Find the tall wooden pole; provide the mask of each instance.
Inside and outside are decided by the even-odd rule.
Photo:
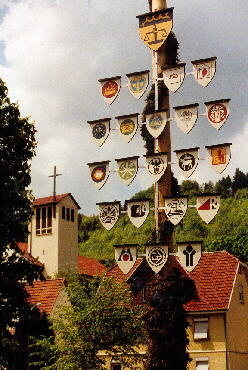
[[[164,197],[171,196],[172,192],[172,182],[171,165],[169,164],[166,169],[165,173],[159,181],[155,189],[155,206],[162,207],[164,206]],[[159,138],[154,140],[154,152],[168,152],[168,162],[171,162],[171,143],[170,126],[170,122],[167,122],[166,126]],[[156,56],[153,52],[153,65],[154,77],[156,74],[156,68],[159,77],[163,76],[162,75],[162,69],[166,64],[167,60],[165,50],[165,43],[159,50]],[[167,8],[167,4],[166,0],[149,0],[150,10],[155,11],[165,9]],[[169,110],[169,97],[169,93],[168,89],[164,89],[160,102],[159,110]],[[156,220],[156,229],[158,229],[159,224],[166,219],[164,211],[157,213]],[[167,239],[163,241],[169,245],[170,249],[174,248],[173,247],[173,234],[167,236]],[[169,119],[169,111],[168,112],[167,116]]]

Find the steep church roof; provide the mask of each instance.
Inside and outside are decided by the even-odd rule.
[[[79,209],[81,209],[79,205],[74,198],[71,193],[66,193],[64,194],[56,195],[55,198],[52,196],[40,198],[35,199],[33,203],[33,205],[34,207],[43,206],[50,204],[56,204],[58,203],[68,196],[72,197],[71,198],[74,202],[78,208]]]

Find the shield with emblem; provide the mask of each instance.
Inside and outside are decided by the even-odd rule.
[[[118,159],[116,159],[117,164],[118,168],[117,173],[118,171],[119,176],[124,183],[125,185],[129,186],[136,176],[138,169],[138,160],[139,156],[135,156],[131,157],[124,158]]]
[[[211,57],[211,58],[196,60],[191,62],[193,65],[193,74],[195,78],[195,79],[201,86],[206,87],[212,80],[215,74],[216,70],[216,57]]]
[[[225,143],[223,144],[214,145],[210,146],[206,146],[207,150],[208,150],[209,160],[211,166],[214,170],[216,173],[220,174],[224,171],[228,164],[230,160],[231,156],[231,152],[230,147],[233,144],[229,143]]]
[[[147,70],[140,72],[136,72],[128,74],[125,75],[128,77],[128,87],[130,92],[136,99],[140,99],[142,97],[146,90],[149,84],[149,70]]]
[[[99,207],[99,219],[101,223],[108,231],[112,229],[118,220],[120,215],[121,203],[122,202],[116,201],[114,202],[106,202],[96,203]]]
[[[171,223],[175,225],[176,225],[182,220],[186,213],[188,205],[188,198],[186,197],[178,197],[174,198],[170,197],[165,197],[165,211],[166,215]]]
[[[191,272],[197,265],[201,257],[202,253],[202,242],[194,241],[190,242],[179,242],[177,243],[178,249],[177,255],[180,262],[180,263],[186,271]]]
[[[146,159],[146,167],[148,171],[148,172],[152,178],[153,183],[156,183],[162,177],[166,170],[168,161],[166,152],[161,152],[159,153],[155,153],[151,155],[143,155]]]
[[[109,165],[110,161],[104,161],[102,162],[95,162],[86,164],[89,166],[89,167],[91,175],[91,178],[95,185],[98,190],[99,190],[103,187],[107,180],[109,176]]]
[[[90,121],[87,122],[91,125],[90,126],[92,131],[92,137],[95,143],[100,147],[102,146],[108,137],[110,132],[110,124],[111,118],[105,118],[105,119]]]
[[[186,134],[190,132],[194,126],[198,118],[198,108],[199,104],[198,103],[194,103],[189,105],[173,107],[175,111],[175,120],[177,124],[178,127]]]
[[[158,245],[147,245],[146,248],[146,259],[151,269],[156,273],[158,273],[163,267],[167,261],[169,252],[168,251],[168,246]]]
[[[150,208],[150,203],[149,199],[145,199],[141,200],[132,200],[126,201],[127,209],[127,213],[130,220],[133,224],[135,227],[139,228],[142,226],[149,214]]]
[[[155,138],[158,138],[164,129],[165,126],[167,122],[167,114],[168,110],[163,110],[165,111],[156,111],[155,113],[149,114],[146,115],[146,125],[147,129],[151,135]]]
[[[137,250],[137,245],[135,244],[129,244],[125,245],[114,245],[115,251],[115,259],[118,265],[118,266],[124,274],[128,274],[128,273],[134,265],[136,260]]]
[[[122,137],[126,142],[130,142],[131,140],[134,136],[137,131],[138,125],[138,119],[139,113],[135,113],[135,114],[120,116],[116,117],[117,121],[118,119],[119,129],[120,133]]]
[[[177,157],[178,163],[178,165],[180,170],[186,178],[189,178],[193,173],[197,167],[198,166],[199,158],[198,153],[199,147],[195,147],[195,148],[176,150],[175,151]]]
[[[169,35],[172,29],[173,25],[173,8],[169,8],[153,12],[152,12],[137,16],[139,20],[139,33],[140,37],[147,46],[154,51],[157,51],[163,44]]]
[[[108,104],[112,104],[117,97],[119,93],[121,86],[121,76],[117,76],[115,77],[107,78],[98,80],[100,84],[100,92],[103,98]]]
[[[215,129],[219,130],[223,125],[226,121],[229,115],[229,105],[230,99],[221,99],[223,100],[218,100],[204,103],[206,106],[206,112],[208,120],[212,125]]]
[[[163,68],[163,79],[165,84],[170,91],[174,93],[180,88],[184,80],[185,76],[185,67],[186,63],[181,63],[174,66],[169,66],[165,68]]]
[[[207,224],[211,222],[218,212],[220,207],[220,195],[218,194],[204,194],[202,195],[198,195],[196,201],[196,205],[197,211],[199,215]]]

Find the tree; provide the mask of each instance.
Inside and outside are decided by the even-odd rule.
[[[146,365],[146,370],[186,370],[188,364],[190,360],[187,350],[188,340],[186,330],[189,325],[186,318],[186,314],[183,305],[192,299],[195,293],[193,281],[188,278],[184,277],[178,269],[174,268],[167,276],[163,275],[156,275],[148,286],[149,298],[149,304],[151,308],[143,317],[148,336],[148,358]]]
[[[200,192],[200,188],[198,182],[194,180],[184,180],[180,186],[180,193],[184,195],[188,195],[191,196],[195,195]]]
[[[246,175],[241,171],[237,168],[235,172],[235,174],[233,178],[232,188],[232,192],[233,196],[235,194],[237,190],[242,189],[248,187],[248,176]]]
[[[36,343],[35,353],[46,353],[46,358],[38,364],[38,369],[65,369],[98,370],[105,361],[97,355],[99,351],[103,351],[117,357],[124,364],[133,365],[140,357],[133,347],[135,345],[144,344],[140,320],[141,308],[137,306],[131,306],[131,293],[127,284],[121,283],[110,278],[98,279],[88,279],[81,276],[74,275],[67,288],[67,292],[70,298],[72,306],[62,306],[58,313],[58,317],[53,321],[53,328],[56,334],[56,343],[53,342],[53,338],[49,339],[44,338]]]
[[[33,123],[29,123],[29,118],[21,118],[18,105],[11,102],[7,95],[8,91],[3,81],[0,79],[0,194],[0,267],[0,330],[1,334],[0,345],[0,366],[6,367],[10,369],[14,368],[12,364],[8,363],[8,354],[10,349],[7,343],[9,338],[9,328],[13,329],[17,332],[25,317],[32,315],[32,311],[26,300],[27,294],[24,288],[24,282],[30,284],[41,276],[42,268],[33,264],[25,259],[20,252],[16,243],[24,240],[27,234],[27,224],[31,216],[31,193],[25,190],[29,185],[31,181],[30,174],[30,161],[35,153],[36,142],[35,141],[35,129]],[[26,368],[21,365],[17,369]]]
[[[229,175],[226,177],[224,177],[215,184],[215,190],[216,192],[221,194],[223,196],[221,197],[227,198],[231,196],[232,190],[232,181]]]

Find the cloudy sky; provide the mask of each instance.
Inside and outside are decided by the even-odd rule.
[[[36,122],[38,146],[36,158],[32,161],[32,189],[36,197],[45,196],[52,194],[52,180],[48,178],[55,164],[62,175],[58,179],[57,193],[71,192],[81,206],[83,214],[91,214],[97,211],[95,202],[127,199],[137,191],[148,187],[151,183],[145,169],[141,169],[133,183],[128,187],[121,183],[116,174],[112,173],[106,184],[99,192],[90,180],[87,162],[107,160],[133,155],[146,154],[138,132],[130,144],[123,142],[117,131],[113,131],[103,147],[99,148],[92,142],[87,121],[137,112],[142,112],[145,96],[138,102],[131,96],[126,87],[123,87],[116,101],[110,106],[105,103],[99,93],[98,79],[118,75],[123,76],[123,85],[126,84],[125,74],[151,68],[151,51],[139,40],[137,15],[148,12],[148,0],[0,0],[0,76],[7,84],[12,101],[18,101],[22,115],[29,115]],[[246,19],[248,11],[248,3],[243,0],[192,0],[168,1],[168,7],[174,6],[174,30],[180,43],[180,60],[187,63],[186,71],[191,72],[191,60],[217,56],[217,73],[210,85],[204,89],[195,82],[192,76],[188,76],[180,90],[171,96],[171,107],[198,102],[200,113],[204,112],[204,101],[231,98],[230,117],[218,133],[208,122],[205,117],[200,117],[194,129],[186,136],[172,122],[172,143],[173,149],[201,146],[200,157],[206,157],[205,145],[232,142],[232,160],[223,175],[233,175],[237,166],[243,171],[248,172],[248,110],[247,97],[248,75],[247,71],[248,49],[248,31]],[[222,176],[216,175],[206,161],[201,161],[196,171],[191,178],[201,182],[218,180]],[[175,166],[173,171],[181,181],[182,179]],[[116,169],[113,161],[111,169]]]

